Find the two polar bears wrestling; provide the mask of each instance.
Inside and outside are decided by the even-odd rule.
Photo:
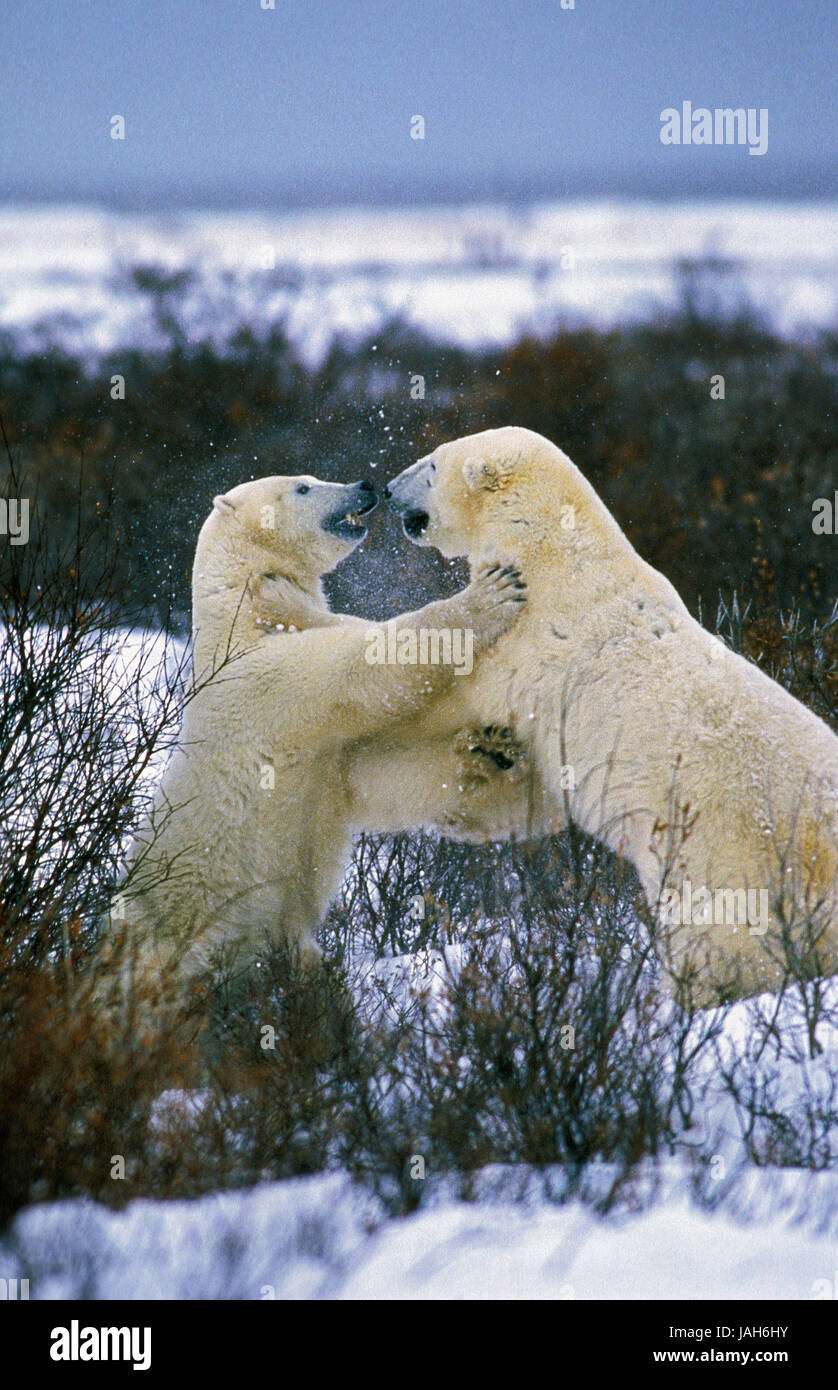
[[[139,919],[158,953],[196,968],[219,941],[245,941],[266,928],[286,931],[307,946],[339,882],[356,831],[434,825],[465,840],[543,834],[571,820],[632,862],[659,922],[669,976],[690,979],[692,999],[703,1002],[780,987],[791,961],[805,978],[838,971],[838,740],[821,720],[696,623],[667,579],[642,561],[583,475],[555,445],[528,430],[508,426],[446,444],[395,478],[387,493],[411,540],[470,560],[473,581],[461,594],[391,622],[399,629],[462,627],[474,633],[475,670],[459,677],[452,665],[368,664],[370,622],[329,612],[319,581],[365,534],[359,513],[373,501],[371,490],[292,478],[259,479],[218,499],[199,539],[193,584],[195,664],[199,672],[232,646],[241,652],[188,705],[179,751],[165,776],[132,890]]]
[[[200,533],[193,570],[194,691],[186,704],[180,739],[159,789],[151,815],[136,837],[126,912],[154,972],[175,969],[186,977],[203,969],[220,947],[229,960],[255,955],[265,932],[281,930],[311,956],[318,954],[314,936],[346,869],[356,828],[397,830],[439,820],[454,827],[460,808],[475,814],[488,778],[475,775],[474,756],[453,739],[434,747],[434,759],[409,771],[407,784],[394,782],[404,769],[387,767],[390,742],[459,677],[453,663],[370,665],[371,635],[400,648],[404,636],[452,629],[469,634],[472,657],[486,650],[511,627],[525,599],[526,587],[515,569],[494,561],[476,565],[474,581],[463,592],[381,626],[329,611],[320,580],[367,535],[362,518],[378,500],[370,484],[327,484],[312,477],[270,477],[241,485],[217,499]],[[486,833],[506,833],[491,801],[486,807]]]

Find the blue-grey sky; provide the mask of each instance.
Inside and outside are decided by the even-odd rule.
[[[275,9],[262,9],[263,0],[0,0],[0,198],[86,197],[137,207],[174,203],[241,206],[352,200],[403,201],[595,192],[821,195],[838,193],[834,73],[838,28],[837,0],[577,0],[570,11],[558,0],[275,0]],[[754,158],[742,147],[664,147],[660,140],[660,111],[688,100],[695,106],[768,109],[768,152]],[[426,121],[425,141],[410,139],[410,118],[420,113]],[[125,116],[126,140],[110,139],[110,116]]]

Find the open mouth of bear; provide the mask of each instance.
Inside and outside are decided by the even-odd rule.
[[[343,510],[330,514],[323,522],[324,529],[343,539],[362,539],[367,533],[367,529],[361,518],[367,515],[375,509],[378,499],[373,495],[370,500],[358,504],[351,510]]]
[[[408,510],[403,517],[403,527],[407,536],[412,539],[416,539],[422,535],[426,528],[429,522],[429,516],[427,512],[420,510]]]

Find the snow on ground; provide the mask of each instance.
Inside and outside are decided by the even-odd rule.
[[[85,1199],[33,1206],[19,1214],[0,1250],[0,1278],[29,1278],[31,1298],[308,1299],[808,1299],[838,1296],[838,1174],[750,1167],[712,1212],[698,1207],[690,1194],[694,1166],[682,1155],[641,1171],[633,1188],[641,1214],[620,1210],[603,1219],[578,1200],[558,1204],[566,1182],[561,1168],[542,1175],[522,1166],[485,1168],[474,1180],[474,1202],[456,1201],[446,1180],[430,1174],[427,1200],[419,1214],[392,1220],[378,1200],[339,1173],[273,1183],[188,1201],[133,1200],[120,1214]],[[712,1084],[703,1096],[689,1137],[731,1172],[741,1156],[741,1144],[730,1098]],[[362,994],[373,977],[393,987],[400,1002],[430,989],[435,1007],[444,1008],[440,952],[422,952],[360,971]],[[718,1055],[745,1045],[749,1004],[735,1006],[726,1020]],[[838,1058],[838,1029],[820,1039],[826,1051],[807,1068],[816,1081]],[[157,1120],[165,1125],[167,1107],[200,1106],[202,1093],[170,1092],[158,1103]],[[587,1176],[588,1195],[609,1189],[610,1169],[594,1167]],[[780,1072],[787,1089],[800,1084],[800,1071],[786,1062]],[[798,1026],[790,1012],[780,1030]],[[447,963],[457,969],[453,947]]]
[[[43,671],[47,684],[56,683],[55,702],[33,712],[31,721],[22,723],[15,741],[5,750],[10,765],[23,769],[23,775],[33,776],[39,769],[42,743],[56,747],[56,710],[61,712],[64,736],[80,729],[81,748],[87,749],[88,708],[93,700],[107,713],[117,751],[110,766],[120,769],[132,750],[143,745],[138,720],[141,712],[152,728],[167,708],[171,711],[162,736],[133,788],[138,799],[148,798],[164,770],[176,738],[178,699],[172,694],[185,688],[189,670],[188,644],[157,629],[115,628],[103,635],[98,628],[73,638],[73,656],[63,665],[64,630],[35,625],[12,635],[0,624],[0,652],[7,692],[11,694],[24,652],[30,668]],[[64,786],[85,785],[78,763],[69,750],[62,761]],[[25,803],[14,809],[14,826],[21,835],[42,807]]]
[[[776,1223],[744,1227],[720,1215],[707,1216],[683,1202],[661,1207],[618,1226],[599,1219],[577,1204],[523,1211],[520,1207],[454,1204],[390,1224],[362,1253],[361,1259],[339,1285],[338,1297],[373,1299],[517,1298],[590,1299],[812,1298],[817,1280],[826,1279],[836,1262],[835,1240],[815,1237]]]
[[[838,1174],[752,1169],[711,1215],[690,1201],[687,1161],[669,1160],[657,1198],[642,1215],[599,1218],[577,1200],[558,1206],[526,1169],[491,1170],[477,1180],[478,1201],[466,1204],[435,1187],[418,1215],[392,1221],[377,1201],[337,1173],[219,1194],[191,1202],[134,1201],[120,1214],[84,1199],[34,1206],[20,1213],[0,1249],[0,1278],[29,1278],[32,1298],[579,1298],[810,1298],[828,1288],[838,1297]],[[359,956],[353,972],[362,1013],[397,1012],[419,996],[429,999],[434,1015],[445,1011],[445,980],[463,964],[460,945],[384,960]],[[742,1158],[735,1106],[718,1082],[719,1062],[746,1056],[756,1001],[731,1008],[718,1043],[706,1059],[706,1085],[688,1141],[732,1172]],[[182,658],[182,644],[157,650],[148,633],[119,633],[106,665],[116,689],[138,681],[150,694],[166,663]],[[820,1025],[821,1056],[798,1063],[765,1061],[785,1110],[803,1091],[828,1093],[829,1076],[838,1066],[838,1030]],[[791,998],[780,1009],[776,1028],[787,1042],[799,1033],[801,1057],[806,1053],[803,1023]],[[156,1118],[164,1124],[166,1104],[200,1104],[200,1096],[167,1095],[160,1100]],[[838,979],[827,992],[827,1010],[838,1005]],[[554,1193],[562,1190],[562,1174],[555,1174]]]
[[[743,294],[783,333],[797,334],[838,323],[838,207],[826,204],[578,202],[511,208],[340,210],[285,214],[117,214],[94,208],[0,208],[0,326],[20,332],[33,346],[48,337],[86,354],[160,341],[147,298],[127,274],[137,264],[193,273],[178,299],[191,334],[223,340],[242,322],[258,331],[283,318],[306,357],[316,361],[338,331],[371,332],[395,313],[434,337],[470,346],[508,341],[526,327],[540,332],[558,322],[611,324],[646,316],[677,302],[680,261],[708,257],[716,263],[712,289],[732,311]],[[83,1200],[31,1207],[19,1215],[0,1249],[0,1278],[29,1278],[31,1297],[312,1298],[808,1298],[828,1286],[838,1298],[838,1176],[804,1172],[750,1173],[737,1200],[752,1222],[743,1225],[725,1204],[710,1215],[689,1202],[685,1168],[677,1166],[661,1200],[640,1216],[602,1221],[576,1201],[559,1207],[543,1198],[510,1201],[516,1173],[473,1204],[436,1198],[413,1217],[389,1221],[379,1203],[336,1173],[185,1202],[135,1201],[119,1214]],[[445,966],[457,966],[457,949],[371,964],[367,975],[392,987],[394,1004],[427,991],[443,1009]],[[733,1163],[740,1143],[730,1099],[711,1083],[692,1135]],[[139,660],[140,637],[128,634],[111,668],[117,683],[130,685]],[[747,1007],[731,1012],[720,1047],[728,1056],[747,1044]],[[828,1036],[822,1056],[803,1068],[814,1089],[838,1062],[838,1036]],[[778,1068],[785,1100],[792,1101],[802,1082],[799,1066]]]
[[[29,1209],[18,1217],[5,1244],[0,1245],[0,1265],[5,1277],[30,1278],[30,1297],[48,1299],[87,1298],[243,1299],[264,1297],[263,1286],[271,1286],[276,1297],[305,1298],[315,1296],[355,1258],[381,1213],[375,1204],[339,1174],[261,1186],[248,1192],[216,1194],[194,1202],[134,1201],[122,1213],[113,1213],[90,1201],[68,1201]]]
[[[0,1277],[29,1279],[32,1299],[301,1299],[540,1299],[804,1299],[820,1296],[836,1277],[837,1241],[779,1220],[744,1226],[728,1216],[702,1214],[683,1197],[618,1223],[600,1220],[580,1205],[443,1202],[404,1219],[387,1220],[379,1204],[341,1175],[333,1174],[262,1185],[249,1191],[214,1195],[192,1202],[133,1201],[119,1214],[87,1201],[70,1201],[30,1208],[18,1217],[0,1251]]]
[[[123,214],[86,206],[0,206],[0,326],[21,331],[33,346],[52,336],[69,349],[93,355],[127,344],[149,347],[160,341],[147,295],[137,290],[128,273],[139,264],[193,276],[176,294],[191,336],[223,341],[242,323],[259,331],[283,319],[307,359],[317,361],[337,333],[365,335],[396,314],[435,338],[471,346],[508,342],[524,329],[541,331],[561,322],[606,326],[651,315],[677,303],[680,262],[710,258],[715,266],[713,291],[730,311],[746,296],[782,334],[798,334],[837,323],[838,308],[838,206],[828,203],[653,202],[629,200],[566,200],[516,207],[487,204],[455,208],[381,209],[345,208],[269,214],[256,212]]]

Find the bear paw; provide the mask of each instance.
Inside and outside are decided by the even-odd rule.
[[[457,736],[455,747],[463,763],[463,785],[483,784],[503,775],[508,781],[519,781],[525,776],[529,766],[528,756],[523,746],[516,741],[509,728],[492,725],[481,729],[465,729]]]
[[[501,559],[482,563],[476,570],[469,591],[476,637],[490,646],[511,628],[519,616],[527,600],[527,584],[516,565]]]

